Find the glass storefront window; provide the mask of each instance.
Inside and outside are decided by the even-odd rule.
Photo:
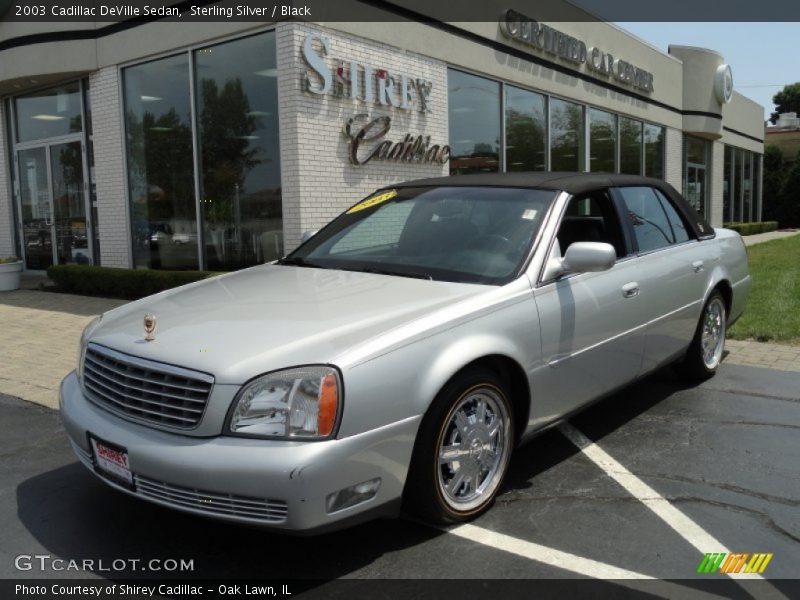
[[[731,220],[731,204],[730,200],[732,189],[732,175],[731,171],[732,167],[732,151],[729,146],[725,146],[724,153],[723,193],[723,222],[727,222]]]
[[[551,171],[580,171],[584,169],[584,131],[583,106],[555,98],[551,98],[550,103]]]
[[[619,123],[620,133],[620,172],[626,174],[640,175],[642,171],[642,130],[643,126],[642,122],[624,117],[620,117]]]
[[[752,165],[753,153],[744,150],[743,154],[744,158],[743,173],[743,210],[742,221],[749,222],[753,220],[751,212],[753,184],[752,179]]]
[[[484,172],[497,172],[500,168],[501,109],[500,102],[500,83],[494,81],[455,70],[449,69],[448,76],[449,125],[450,155],[450,174],[458,174]]]
[[[197,112],[201,173],[201,200],[206,268],[212,270],[227,270],[275,260],[283,255],[283,232],[278,124],[276,49],[274,32],[263,34],[200,49],[195,54]]]
[[[506,149],[506,171],[542,171],[546,169],[545,157],[546,147],[546,127],[545,96],[511,86],[507,86],[505,95]]]
[[[756,222],[761,220],[761,205],[762,201],[761,188],[761,155],[753,154],[753,208],[752,221]]]
[[[741,204],[741,193],[742,187],[741,185],[743,169],[743,151],[739,149],[734,148],[733,152],[734,164],[734,177],[732,189],[733,207],[733,222],[743,222]]]
[[[685,198],[701,216],[706,216],[707,186],[708,143],[703,139],[686,136],[685,141]]]
[[[124,69],[123,75],[127,145],[127,159],[135,264],[137,268],[198,269],[198,235],[193,177],[192,131],[188,56],[183,54]]]
[[[644,124],[644,149],[645,159],[644,172],[645,176],[661,179],[664,179],[664,148],[665,128],[650,124]]]
[[[80,89],[78,81],[15,98],[15,105],[17,142],[21,143],[48,138],[57,137],[81,132],[83,127],[82,123]]]
[[[612,173],[616,171],[617,116],[613,114],[589,107],[588,111],[589,125],[589,150],[590,154],[589,167],[591,172],[605,172]]]

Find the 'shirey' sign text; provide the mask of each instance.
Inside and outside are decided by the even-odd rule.
[[[403,73],[395,73],[368,63],[342,59],[333,59],[332,64],[326,59],[330,51],[330,40],[322,35],[307,34],[302,47],[302,55],[308,67],[303,83],[305,91],[317,95],[329,95],[389,109],[395,109],[426,114],[430,112],[429,101],[433,84],[428,80]],[[398,142],[387,138],[391,130],[391,117],[387,115],[371,118],[367,113],[359,113],[345,122],[344,130],[349,146],[348,156],[353,165],[363,165],[374,159],[424,164],[444,164],[449,160],[450,149],[448,145],[431,144],[430,136],[407,134]]]

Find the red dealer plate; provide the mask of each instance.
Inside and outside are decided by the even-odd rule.
[[[122,486],[130,489],[134,489],[133,475],[130,469],[127,450],[122,447],[99,439],[89,434],[89,440],[93,451],[95,470],[98,474]]]

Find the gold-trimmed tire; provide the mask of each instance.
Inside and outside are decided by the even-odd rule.
[[[459,374],[445,386],[437,396],[422,421],[415,445],[404,493],[404,507],[406,511],[438,524],[448,524],[468,520],[482,513],[490,507],[507,472],[514,441],[513,412],[505,383],[492,371],[481,368]]]

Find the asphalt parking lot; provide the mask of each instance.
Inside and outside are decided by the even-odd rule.
[[[594,577],[612,579],[643,576],[676,580],[725,576],[695,574],[705,552],[768,552],[774,555],[763,575],[779,591],[791,583],[780,579],[797,578],[800,555],[800,374],[724,364],[716,378],[698,387],[687,387],[668,369],[637,383],[573,418],[565,429],[550,430],[516,452],[507,481],[493,509],[471,524],[448,532],[406,520],[384,520],[316,538],[296,538],[199,519],[133,499],[108,488],[77,463],[70,450],[57,412],[0,394],[0,430],[4,441],[0,466],[0,578],[39,577],[87,577],[86,573],[17,571],[14,564],[17,554],[47,554],[63,558],[194,558],[195,571],[185,576],[216,578],[484,578],[493,579]],[[143,577],[139,572],[114,573],[115,577]]]

